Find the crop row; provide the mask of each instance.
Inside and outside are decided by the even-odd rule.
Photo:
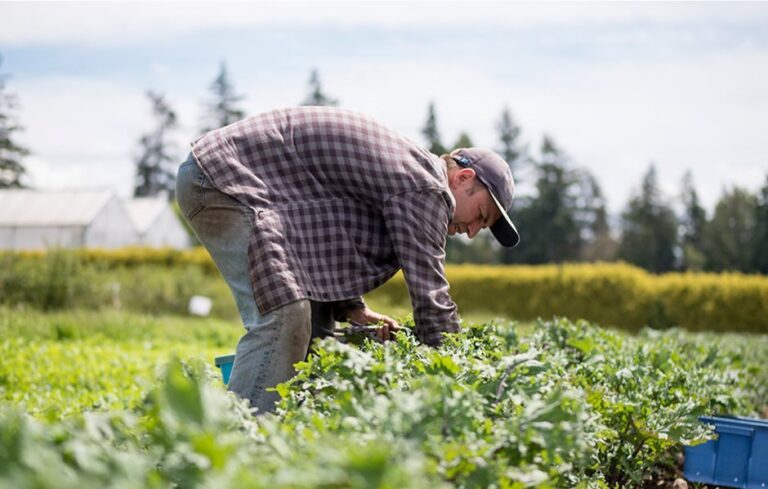
[[[278,388],[283,398],[277,415],[252,419],[244,405],[225,392],[209,362],[214,350],[201,343],[185,346],[183,355],[198,353],[204,358],[183,365],[172,361],[159,382],[150,382],[157,362],[179,350],[179,343],[163,343],[164,328],[146,328],[139,335],[150,344],[144,354],[134,336],[122,338],[111,326],[101,342],[77,338],[45,339],[45,334],[3,342],[2,385],[6,399],[0,421],[0,486],[7,487],[260,487],[459,487],[463,488],[640,487],[648,477],[660,479],[670,475],[682,443],[697,443],[712,435],[697,419],[700,414],[754,414],[767,404],[768,381],[763,360],[768,353],[766,338],[746,335],[695,335],[676,330],[666,332],[646,331],[635,337],[589,325],[559,320],[539,323],[529,335],[519,336],[514,324],[470,324],[438,350],[418,345],[407,330],[386,346],[360,339],[348,345],[329,340],[318,345],[318,354],[299,366],[299,376]],[[45,426],[7,406],[21,401],[34,404]],[[54,416],[84,410],[98,397],[117,402],[95,405],[102,413],[86,412],[59,422]],[[46,384],[52,388],[38,397],[22,397]],[[74,406],[68,411],[54,411],[64,404]]]

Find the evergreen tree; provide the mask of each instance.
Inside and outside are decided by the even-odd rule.
[[[234,87],[229,78],[225,63],[222,62],[219,74],[209,87],[213,95],[211,100],[205,103],[206,112],[202,132],[207,132],[228,125],[241,119],[245,116],[245,112],[236,106],[245,97],[235,94]]]
[[[619,258],[653,272],[660,273],[672,270],[675,264],[675,250],[677,242],[677,219],[672,209],[664,200],[658,185],[655,167],[651,165],[648,171],[644,176],[639,194],[631,198],[627,208],[622,216],[622,223],[623,231],[618,253]]]
[[[581,179],[580,172],[570,168],[566,157],[550,138],[545,136],[542,144],[540,161],[534,163],[537,175],[536,186],[536,195],[532,198],[519,199],[520,210],[512,212],[517,225],[524,237],[520,246],[514,249],[502,249],[502,255],[504,263],[558,263],[578,259],[583,243],[579,219],[579,184]]]
[[[28,150],[14,141],[14,133],[23,130],[14,117],[14,113],[18,107],[18,98],[13,94],[5,93],[5,80],[8,76],[0,73],[0,188],[18,188],[24,186],[22,180],[27,172],[22,163],[23,157],[29,154]],[[0,57],[0,67],[2,64],[2,57]]]
[[[139,143],[140,147],[140,153],[136,159],[136,169],[137,181],[133,195],[137,197],[156,196],[165,194],[169,199],[173,199],[175,187],[175,165],[177,158],[172,144],[168,139],[169,133],[177,127],[176,114],[169,106],[162,95],[149,91],[147,95],[152,105],[152,111],[155,122],[155,126],[152,131],[141,136]]]
[[[727,270],[747,272],[752,268],[754,253],[754,241],[756,226],[755,218],[757,213],[758,203],[757,197],[744,189],[735,187],[731,190],[724,192],[716,205],[715,211],[711,221],[707,222],[704,228],[704,250],[708,269],[715,271],[723,271]]]
[[[683,213],[680,220],[680,241],[682,248],[682,270],[703,270],[705,259],[702,250],[703,231],[706,221],[706,212],[700,203],[699,198],[694,186],[692,173],[688,171],[683,177],[681,197],[683,208]]]
[[[498,250],[501,247],[496,243],[495,239],[489,230],[483,230],[472,239],[462,235],[458,236],[448,236],[446,243],[446,262],[458,264],[498,264],[500,261],[500,256]]]
[[[516,123],[510,112],[509,108],[505,107],[502,112],[501,117],[497,125],[497,129],[499,134],[500,144],[499,153],[508,163],[516,180],[518,180],[517,176],[520,169],[527,160],[527,148],[520,145],[518,141],[521,132],[521,128]]]
[[[581,181],[581,202],[578,206],[579,221],[581,222],[583,244],[580,259],[586,261],[611,261],[615,259],[619,243],[612,237],[606,206],[606,202],[599,184],[594,176],[588,172],[583,171]]]
[[[761,273],[768,274],[768,174],[764,184],[758,193],[755,215],[755,222],[754,243],[752,247],[753,263],[752,270]]]
[[[437,124],[434,102],[430,102],[428,109],[428,115],[427,120],[422,132],[427,141],[428,148],[430,152],[437,155],[441,155],[448,152],[442,144],[440,140],[440,136]]]
[[[302,104],[305,106],[338,106],[338,100],[330,97],[324,93],[322,87],[317,69],[313,69],[309,81],[309,94]]]
[[[469,148],[473,146],[472,141],[470,137],[466,132],[462,132],[453,147],[453,149],[464,148]]]

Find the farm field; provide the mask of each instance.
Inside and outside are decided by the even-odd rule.
[[[3,337],[0,367],[0,399],[7,403],[23,406],[26,412],[42,419],[54,420],[87,410],[128,408],[137,404],[172,356],[211,363],[216,356],[233,352],[243,327],[235,321],[168,315],[157,316],[114,310],[96,311],[78,310],[46,313],[29,309],[0,308],[0,331]],[[473,321],[493,321],[492,315],[480,313],[467,316]],[[394,314],[407,309],[394,307]],[[526,325],[522,329],[530,329],[533,325]]]
[[[465,330],[437,350],[417,345],[408,331],[385,347],[357,337],[350,345],[326,340],[293,381],[279,388],[284,398],[278,415],[255,418],[225,390],[212,364],[215,356],[232,351],[241,331],[236,321],[108,310],[41,312],[31,308],[1,307],[2,350],[0,359],[0,487],[514,487],[643,487],[651,484],[670,485],[678,473],[681,444],[701,442],[712,435],[696,418],[704,414],[764,415],[768,399],[768,339],[763,335],[695,333],[645,330],[634,336],[584,323],[559,320],[520,324],[494,319],[485,314],[465,318]],[[384,304],[371,304],[385,312],[399,315]]]

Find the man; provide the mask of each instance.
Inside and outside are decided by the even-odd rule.
[[[449,295],[444,269],[446,235],[466,233],[470,238],[488,226],[503,246],[515,246],[520,238],[507,213],[513,200],[514,184],[508,165],[494,152],[477,148],[461,149],[439,157],[367,116],[338,108],[306,107],[275,110],[205,134],[193,144],[192,153],[179,169],[176,194],[183,213],[209,253],[233,292],[246,332],[238,343],[229,389],[248,400],[260,412],[272,410],[279,395],[265,390],[294,376],[293,364],[304,359],[312,336],[331,335],[335,320],[368,324],[384,323],[378,334],[385,341],[398,323],[367,308],[360,296],[382,284],[402,268],[413,307],[418,340],[429,345],[439,345],[445,332],[456,332],[459,328],[456,306]]]

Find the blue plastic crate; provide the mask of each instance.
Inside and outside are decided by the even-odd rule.
[[[224,384],[227,384],[230,378],[234,361],[235,354],[226,355],[215,357],[215,364],[221,371]]]
[[[719,438],[703,444],[691,447],[684,447],[685,456],[684,475],[687,480],[728,487],[751,489],[768,489],[768,420],[737,417],[700,417],[703,423],[714,425]]]

